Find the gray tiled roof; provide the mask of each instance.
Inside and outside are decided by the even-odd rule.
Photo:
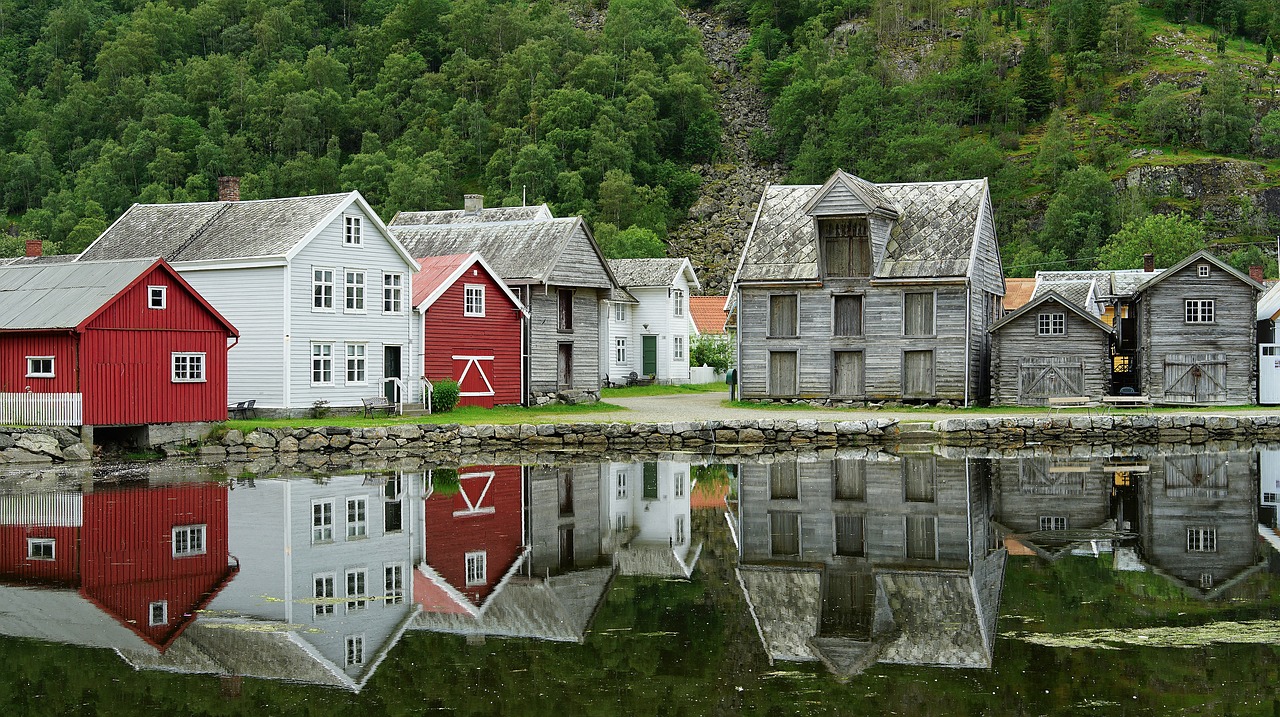
[[[173,262],[284,255],[308,235],[328,215],[352,199],[353,193],[249,201],[192,203],[159,205],[134,205],[81,255],[81,260],[120,259],[159,256]]]
[[[75,261],[79,256],[75,254],[60,254],[58,255],[45,255],[34,257],[14,257],[0,258],[0,266],[25,266],[39,264],[50,264],[63,263]]]
[[[663,287],[673,285],[683,268],[686,260],[682,258],[638,258],[636,259],[612,259],[608,261],[610,268],[621,287]]]
[[[1092,311],[1091,300],[1094,284],[1093,280],[1070,280],[1066,281],[1037,281],[1033,297],[1034,298],[1051,291],[1055,292],[1063,298],[1080,308]]]
[[[1145,272],[1141,270],[1123,270],[1061,271],[1040,271],[1036,273],[1037,282],[1090,281],[1095,282],[1096,292],[1099,296],[1114,296],[1118,297],[1131,296],[1140,285],[1164,271],[1163,269],[1158,269],[1153,272]]]
[[[473,224],[544,220],[552,218],[552,214],[546,204],[532,206],[484,208],[478,213],[467,213],[464,209],[436,211],[399,212],[392,219],[388,226],[424,226],[469,225]]]
[[[412,628],[452,634],[533,638],[554,641],[581,642],[613,576],[613,568],[593,568],[550,577],[546,579],[513,578],[500,593],[493,595],[480,615],[457,613],[422,611],[415,617]]]
[[[516,222],[447,226],[391,226],[393,234],[412,256],[420,257],[479,252],[505,281],[524,279],[543,281],[549,276],[578,226],[580,219],[573,217],[531,222]]]
[[[64,262],[23,264],[0,266],[0,330],[45,329],[74,328],[118,294],[157,260],[153,258],[108,262]]]

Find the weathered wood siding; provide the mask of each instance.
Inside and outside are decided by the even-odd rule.
[[[589,287],[605,289],[611,288],[611,282],[604,264],[600,256],[591,245],[590,240],[580,223],[568,243],[560,254],[547,282],[559,286]]]
[[[1067,530],[1098,527],[1110,518],[1110,497],[1115,474],[1104,470],[1100,462],[1095,464],[1085,461],[1053,461],[1048,458],[1025,457],[998,461],[995,473],[995,520],[1019,534],[1040,531],[1040,517],[1065,517]]]
[[[568,343],[573,345],[573,389],[595,390],[600,388],[600,338],[602,311],[601,291],[589,288],[575,289],[573,305],[573,331],[558,330],[558,289],[571,287],[545,287],[534,286],[530,292],[529,303],[531,328],[530,359],[530,390],[536,393],[551,393],[560,390],[557,381],[557,364],[560,344]]]
[[[841,182],[836,182],[827,193],[814,207],[810,214],[816,216],[866,215],[872,210],[857,197]]]
[[[1049,299],[1038,307],[1000,327],[993,332],[991,371],[993,402],[1004,405],[1019,405],[1022,392],[1020,367],[1025,359],[1065,358],[1078,359],[1083,365],[1083,389],[1079,395],[1085,395],[1097,400],[1109,390],[1110,364],[1107,332],[1054,300]],[[1065,335],[1050,335],[1042,336],[1038,334],[1038,318],[1040,313],[1061,313],[1065,315],[1066,331]],[[1026,401],[1026,405],[1045,405],[1045,400]]]
[[[600,492],[602,471],[608,470],[608,463],[601,465],[588,464],[526,467],[531,502],[528,508],[528,538],[531,551],[531,573],[539,577],[558,574],[601,564],[603,531],[602,516],[603,504]],[[562,549],[569,560],[562,563]]]
[[[1198,262],[1193,262],[1174,275],[1166,278],[1141,293],[1138,308],[1140,318],[1142,389],[1155,402],[1191,403],[1183,397],[1166,396],[1165,373],[1166,358],[1173,354],[1222,354],[1226,362],[1225,393],[1213,403],[1251,404],[1256,402],[1257,363],[1256,358],[1256,290],[1218,267],[1210,265],[1209,277],[1198,277]],[[1214,299],[1215,318],[1212,323],[1186,323],[1185,304],[1186,299]]]

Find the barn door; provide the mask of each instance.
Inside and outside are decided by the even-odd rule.
[[[557,370],[557,385],[562,390],[573,388],[573,345],[568,343],[563,343],[558,345]]]
[[[1019,361],[1018,403],[1022,405],[1045,405],[1049,397],[1086,396],[1084,384],[1084,359],[1077,357],[1065,356],[1063,357],[1026,357]]]
[[[769,353],[769,379],[768,390],[770,395],[779,396],[792,396],[798,394],[797,367],[797,354],[793,351],[774,351]]]
[[[838,396],[860,396],[863,392],[864,360],[862,351],[837,351],[833,353],[832,394]]]
[[[904,398],[930,398],[934,396],[934,351],[904,351],[903,356],[903,371],[902,382]]]
[[[1164,400],[1179,403],[1219,403],[1227,401],[1226,382],[1227,361],[1224,353],[1197,353],[1193,354],[1166,354],[1164,361]]]
[[[493,355],[453,355],[453,375],[459,386],[459,405],[471,405],[491,408],[494,404],[494,394],[493,372],[494,360]]]

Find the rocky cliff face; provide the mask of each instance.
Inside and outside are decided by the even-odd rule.
[[[1272,186],[1276,178],[1263,164],[1231,159],[1207,159],[1190,163],[1161,165],[1157,154],[1153,163],[1133,166],[1114,183],[1118,190],[1137,189],[1156,199],[1156,211],[1188,210],[1193,216],[1204,221],[1211,236],[1228,238],[1244,233],[1268,234],[1280,216],[1280,187]]]

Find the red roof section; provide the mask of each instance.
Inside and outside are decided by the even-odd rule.
[[[1005,294],[1003,298],[1003,306],[1006,311],[1014,311],[1029,302],[1034,292],[1036,278],[1006,278],[1005,283]]]
[[[690,296],[689,301],[689,307],[690,315],[699,333],[706,334],[726,334],[725,323],[728,314],[724,309],[726,296]]]
[[[462,264],[470,259],[473,255],[468,253],[421,258],[417,259],[422,269],[412,278],[413,306],[417,307],[449,278]]]

